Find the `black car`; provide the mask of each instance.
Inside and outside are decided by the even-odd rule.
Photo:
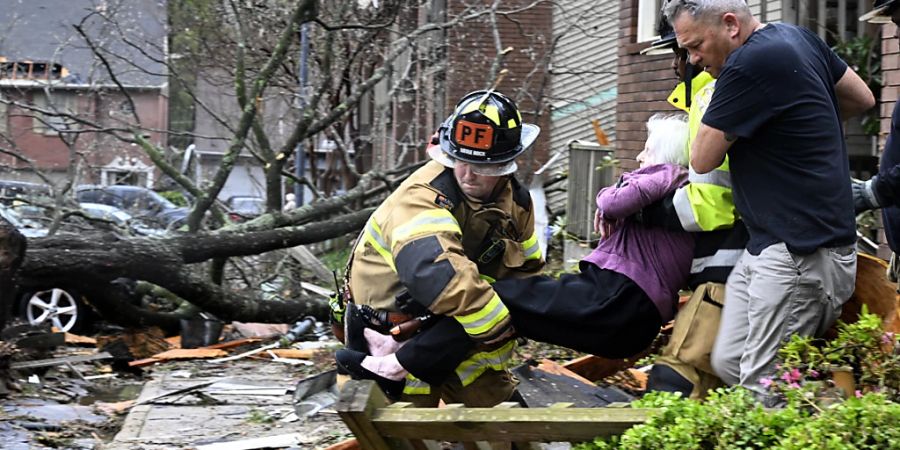
[[[185,224],[190,210],[184,207],[178,207],[173,203],[152,190],[137,186],[120,185],[112,186],[99,186],[85,185],[76,188],[76,198],[79,203],[98,203],[113,206],[123,210],[136,217],[146,221],[155,221],[161,228],[176,229]]]

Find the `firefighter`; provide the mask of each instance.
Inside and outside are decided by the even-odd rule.
[[[465,355],[440,357],[443,348],[431,349],[427,337],[400,349],[395,356],[399,364],[417,374],[440,374],[440,378],[428,378],[431,383],[411,375],[399,382],[378,377],[379,384],[386,393],[421,406],[437,406],[439,399],[474,406],[491,406],[511,398],[516,381],[506,369],[516,344],[508,310],[489,284],[495,279],[538,275],[544,263],[534,226],[534,213],[529,192],[512,176],[517,169],[516,159],[533,145],[541,130],[535,125],[524,123],[514,101],[493,90],[467,93],[442,125],[426,152],[433,159],[406,179],[372,214],[356,243],[348,263],[345,294],[349,305],[344,315],[347,349],[335,355],[339,368],[357,378],[372,378],[366,368],[369,348],[364,335],[366,328],[386,334],[393,329],[430,329],[422,337],[433,336],[438,342],[445,329],[451,334],[461,328],[470,342],[458,346]],[[462,365],[441,368],[440,361],[464,360]]]
[[[702,398],[709,389],[722,385],[712,370],[709,359],[717,331],[724,298],[724,289],[727,278],[743,250],[748,239],[747,231],[737,215],[732,196],[730,175],[727,156],[722,165],[708,174],[700,175],[690,170],[687,184],[662,200],[643,210],[640,219],[646,225],[662,226],[667,229],[695,232],[695,250],[688,282],[693,294],[676,316],[672,337],[649,373],[648,389],[655,390],[677,391],[694,398]],[[674,31],[663,16],[658,25],[660,38],[641,53],[648,54],[670,51],[674,53],[672,66],[681,81],[668,98],[670,104],[689,113],[688,149],[699,128],[701,119],[711,99],[716,79],[699,67],[689,64],[687,51],[678,47]]]

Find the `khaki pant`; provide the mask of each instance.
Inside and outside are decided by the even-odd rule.
[[[519,381],[509,372],[504,371],[487,370],[469,385],[464,387],[456,376],[450,376],[446,382],[440,386],[432,386],[430,394],[424,395],[418,395],[402,394],[401,401],[411,403],[417,407],[437,407],[442,398],[446,404],[461,403],[468,407],[492,407],[510,399]]]
[[[839,316],[843,305],[853,292],[856,272],[856,245],[832,248],[820,248],[810,255],[792,254],[782,242],[764,248],[758,256],[745,251],[729,277],[727,284],[727,299],[722,316],[722,325],[713,350],[712,363],[716,373],[728,384],[739,384],[757,393],[760,398],[767,399],[768,392],[760,383],[760,379],[774,374],[777,351],[791,335],[818,336],[825,332]]]
[[[654,363],[669,366],[694,385],[690,398],[703,399],[709,390],[723,385],[722,381],[715,375],[710,363],[710,357],[718,330],[725,297],[725,285],[718,283],[706,283],[697,287],[688,301],[676,315],[672,334],[668,344]]]

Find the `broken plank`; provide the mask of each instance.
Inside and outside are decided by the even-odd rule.
[[[11,369],[20,369],[55,366],[59,365],[92,361],[113,358],[108,352],[100,352],[100,353],[89,355],[80,355],[60,358],[56,358],[18,362],[12,363],[10,366]]]
[[[536,369],[549,373],[570,377],[589,385],[594,384],[592,381],[584,377],[549,359],[543,359]]]
[[[201,348],[214,349],[220,349],[224,350],[233,348],[266,340],[266,338],[258,337],[250,337],[224,342],[222,342],[215,344],[203,347]]]
[[[266,354],[270,353],[280,358],[305,359],[309,359],[313,357],[316,353],[322,351],[322,349],[292,349],[294,348],[278,349],[270,349]]]
[[[78,335],[70,333],[64,333],[64,340],[66,344],[73,344],[92,345],[96,346],[97,342],[95,338]]]
[[[245,357],[261,353],[279,346],[281,344],[277,342],[270,344],[240,354],[228,357],[220,358],[208,361],[211,363],[218,363],[241,359]]]
[[[223,377],[198,383],[179,389],[166,393],[165,393],[135,402],[132,406],[136,406],[154,402],[154,401],[171,396],[185,394],[211,385],[228,379],[227,377]]]
[[[219,349],[194,348],[192,349],[173,349],[153,355],[152,358],[160,360],[187,359],[192,359],[215,358],[227,355],[226,351]]]
[[[192,349],[172,349],[152,356],[152,357],[131,361],[128,363],[129,367],[142,367],[160,362],[181,359],[200,359],[220,357],[228,353],[223,350],[204,347]]]
[[[352,438],[337,443],[325,448],[324,450],[360,450],[359,443],[356,438]]]

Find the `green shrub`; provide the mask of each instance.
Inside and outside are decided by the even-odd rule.
[[[672,393],[651,393],[634,403],[633,407],[654,408],[658,410],[646,423],[633,427],[620,436],[596,439],[592,442],[579,444],[576,450],[592,450],[625,449],[629,450],[684,449],[769,449],[792,450],[845,449],[900,449],[900,404],[890,402],[882,394],[872,393],[829,406],[819,412],[793,400],[783,409],[763,409],[750,392],[741,387],[716,390],[703,402],[681,398]]]

